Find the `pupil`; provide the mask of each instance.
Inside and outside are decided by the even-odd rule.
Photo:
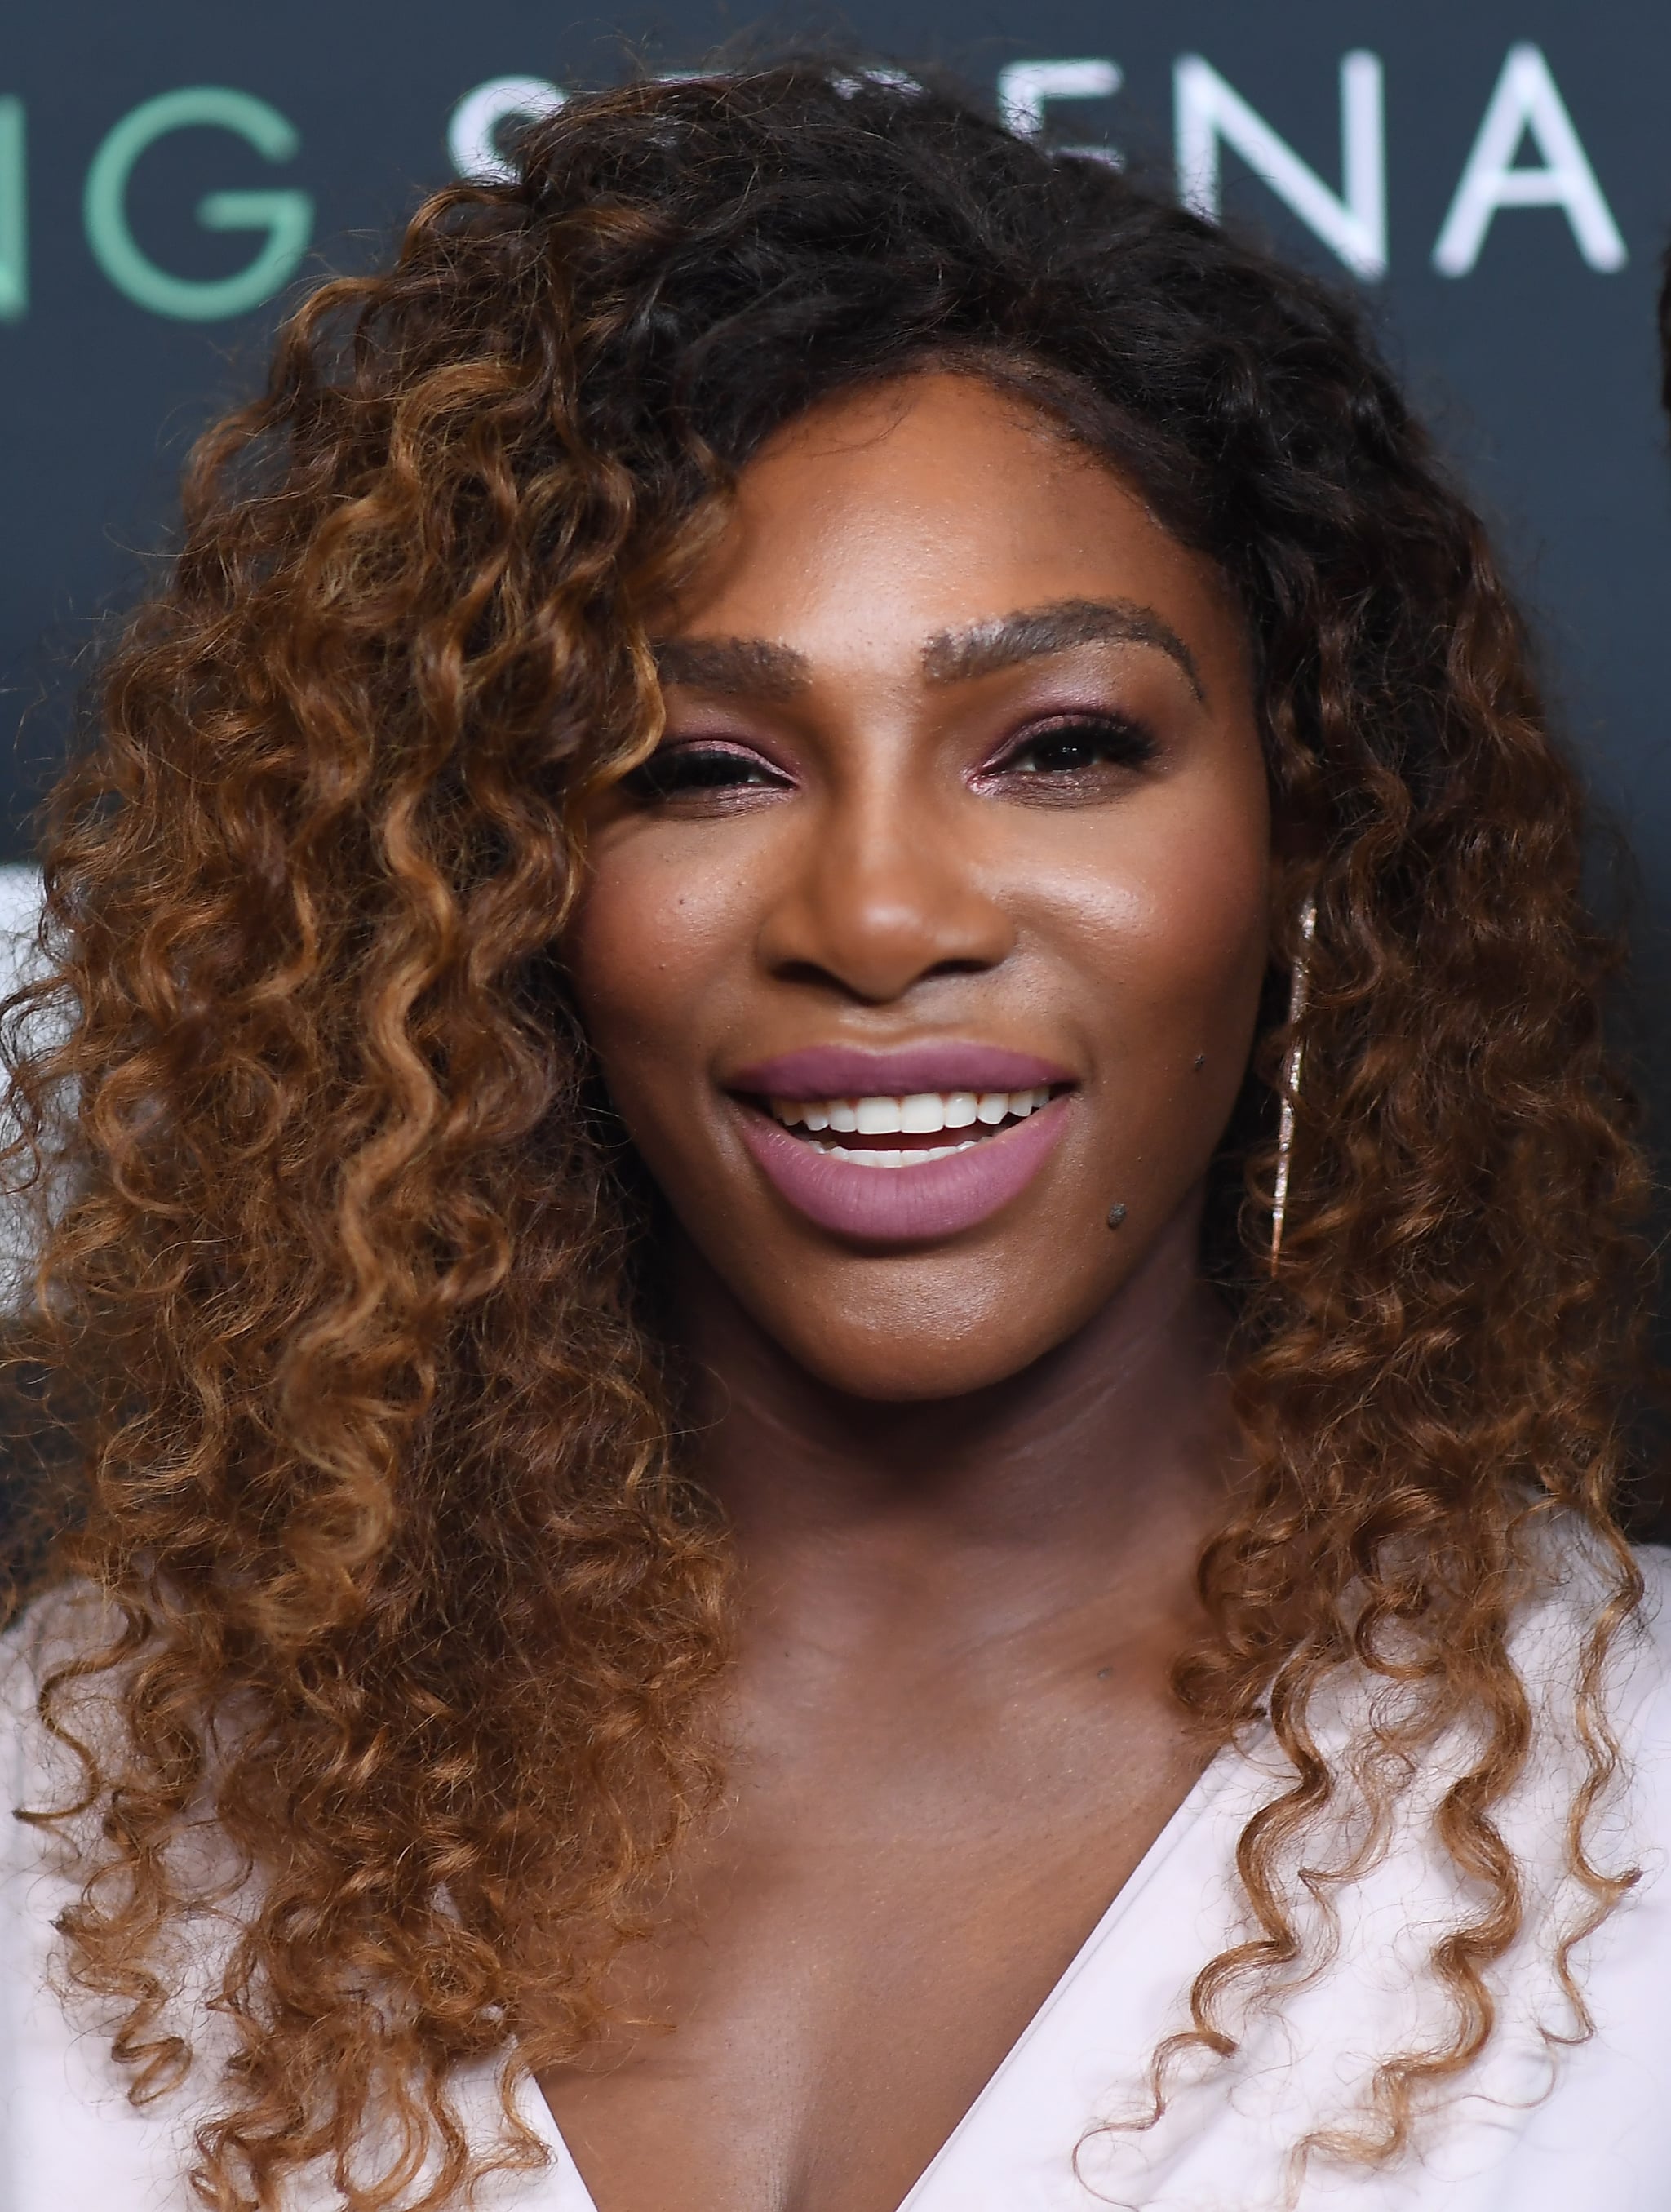
[[[1038,751],[1042,765],[1060,770],[1078,769],[1088,764],[1091,756],[1091,746],[1084,738],[1063,735],[1044,740]]]

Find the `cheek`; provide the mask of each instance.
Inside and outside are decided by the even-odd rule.
[[[687,848],[676,857],[652,831],[634,827],[602,841],[593,854],[586,890],[563,940],[563,957],[580,1015],[623,1109],[629,1095],[655,1090],[657,1079],[684,1074],[703,1054],[702,1030],[719,1007],[738,945],[747,944],[752,926],[750,868],[694,856]]]
[[[1270,862],[1267,813],[1261,792],[1249,803],[1158,807],[1152,819],[1128,818],[1111,842],[1086,838],[1079,850],[1058,854],[1056,866],[1035,875],[1035,897],[1049,910],[1055,933],[1079,942],[1079,964],[1089,963],[1163,1021],[1244,996],[1250,967],[1256,984],[1264,963],[1269,916]]]
[[[1123,935],[1133,989],[1159,1030],[1203,1025],[1207,1031],[1194,1048],[1216,1057],[1246,1042],[1241,1031],[1251,1022],[1267,956],[1269,877],[1266,854],[1232,838],[1205,842],[1171,867],[1138,878],[1131,886]]]
[[[1121,1143],[1153,1167],[1167,1161],[1185,1181],[1200,1170],[1218,1139],[1245,1074],[1268,955],[1269,860],[1266,817],[1261,792],[1253,805],[1173,815],[1145,836],[1126,824],[1115,854],[1080,854],[1081,866],[1060,867],[1035,884],[1039,932],[1066,949],[1087,1030],[1100,1032],[1093,1055],[1105,1103],[1121,1122]]]

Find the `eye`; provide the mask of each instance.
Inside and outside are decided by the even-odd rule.
[[[663,746],[623,779],[621,788],[641,804],[653,805],[688,798],[719,797],[754,788],[788,788],[788,780],[756,753],[739,747],[710,743],[692,742]]]
[[[1145,766],[1158,750],[1154,738],[1142,726],[1120,716],[1091,715],[1065,718],[1027,732],[982,774],[981,781],[1015,777],[1030,782],[1065,783],[1106,776],[1110,771],[1130,770]]]

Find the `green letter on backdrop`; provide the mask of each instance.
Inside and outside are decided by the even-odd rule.
[[[198,87],[179,89],[146,101],[122,119],[100,145],[88,175],[83,205],[86,234],[96,261],[117,289],[143,308],[181,319],[211,320],[240,314],[260,304],[287,282],[306,250],[312,228],[313,204],[308,194],[296,190],[211,192],[198,204],[197,220],[209,229],[265,231],[265,242],[252,263],[234,276],[213,281],[187,280],[161,269],[139,248],[127,220],[126,197],[131,173],[141,155],[167,132],[191,126],[218,127],[238,135],[270,162],[291,159],[301,143],[292,125],[271,106],[247,94],[228,88]]]
[[[9,95],[0,99],[0,321],[17,320],[27,313],[28,301],[27,269],[27,178],[25,155],[25,116],[21,100]]]

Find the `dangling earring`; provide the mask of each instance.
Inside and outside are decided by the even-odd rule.
[[[1283,1073],[1277,1169],[1273,1196],[1269,1272],[1273,1279],[1277,1273],[1284,1228],[1295,1127],[1294,1101],[1298,1092],[1303,1048],[1297,1035],[1290,1046]],[[1309,988],[1309,955],[1316,927],[1316,896],[1307,896],[1300,913],[1300,948],[1291,970],[1288,1024],[1293,1030],[1305,1011]]]

